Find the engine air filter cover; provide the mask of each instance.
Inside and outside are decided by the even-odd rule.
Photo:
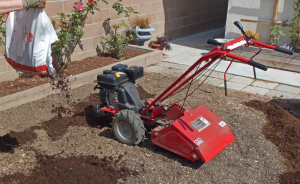
[[[128,76],[129,80],[134,82],[136,80],[144,76],[143,67],[137,66],[131,66],[129,67],[124,69],[124,71]]]
[[[114,91],[119,89],[119,86],[129,80],[126,74],[122,72],[111,72],[113,73],[107,74],[99,74],[97,77],[97,81],[99,85],[108,90],[114,90]],[[116,75],[117,73],[121,76],[120,77],[116,77]]]
[[[117,65],[112,66],[112,70],[114,71],[118,71],[123,72],[126,67],[127,69],[128,65],[121,64],[117,64]]]

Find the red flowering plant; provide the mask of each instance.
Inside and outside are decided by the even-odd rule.
[[[85,22],[88,17],[88,14],[94,14],[95,11],[101,11],[97,7],[99,0],[93,1],[95,0],[89,0],[84,7],[82,1],[82,0],[78,1],[80,2],[75,3],[74,10],[72,10],[72,14],[68,15],[62,13],[58,13],[59,19],[55,19],[51,18],[51,21],[54,27],[59,30],[57,34],[59,40],[52,44],[52,51],[53,63],[56,69],[56,72],[59,73],[64,69],[68,62],[70,62],[71,55],[72,55],[77,45],[81,43],[81,39],[84,34],[83,27],[84,29]],[[105,0],[100,0],[107,4],[109,3]]]

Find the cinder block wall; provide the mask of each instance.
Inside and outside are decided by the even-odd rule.
[[[147,15],[151,17],[152,21],[151,27],[155,28],[155,31],[150,33],[154,36],[153,37],[165,35],[167,39],[173,39],[213,29],[222,27],[225,25],[227,12],[228,0],[123,0],[122,3],[126,6],[130,6],[140,13],[140,15]],[[77,47],[73,56],[72,57],[72,61],[84,59],[84,58],[97,55],[95,49],[97,46],[101,47],[101,41],[106,32],[104,28],[107,23],[111,25],[119,22],[123,20],[127,21],[129,20],[122,15],[117,15],[116,11],[111,8],[115,0],[108,0],[108,6],[104,3],[100,2],[98,6],[101,10],[93,15],[89,15],[84,29],[85,34],[82,40],[83,49]],[[57,13],[61,13],[70,14],[75,2],[79,0],[68,0],[64,1],[58,0],[47,0],[47,5],[45,10],[48,16],[55,17]],[[13,80],[19,76],[17,72],[7,63],[4,57],[0,57],[0,82],[2,81]],[[0,53],[4,56],[4,46],[0,46]],[[83,0],[84,6],[88,0]],[[124,32],[124,29],[119,30]]]
[[[164,20],[165,28],[165,34],[168,39],[172,39],[181,37],[222,27],[224,27],[226,22],[227,8],[228,4],[228,0],[163,0],[163,12],[165,16],[165,22]]]

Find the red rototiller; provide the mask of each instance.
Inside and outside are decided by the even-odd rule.
[[[152,143],[193,161],[201,159],[204,162],[208,162],[235,139],[227,124],[205,107],[203,105],[193,110],[184,109],[183,105],[173,104],[167,108],[161,103],[166,99],[175,93],[190,86],[203,72],[218,59],[222,60],[225,56],[232,59],[224,75],[226,92],[227,92],[226,77],[226,72],[235,59],[248,64],[252,66],[266,71],[269,67],[255,62],[251,59],[262,50],[260,46],[264,47],[288,54],[293,54],[292,51],[255,41],[252,37],[247,36],[238,20],[235,24],[242,32],[243,36],[230,42],[223,44],[218,43],[216,40],[210,39],[206,43],[218,45],[213,50],[203,56],[197,61],[182,75],[161,94],[155,99],[147,99],[141,100],[135,84],[136,79],[143,77],[143,67],[134,66],[130,66],[119,64],[112,67],[112,70],[106,70],[101,74],[97,76],[98,85],[94,87],[100,89],[100,95],[101,103],[97,104],[94,110],[97,116],[104,116],[109,113],[114,115],[112,123],[112,131],[115,137],[119,142],[130,145],[136,145],[140,143],[145,135],[145,126],[152,127]],[[229,52],[241,46],[249,47],[247,46],[252,45],[259,47],[261,49],[249,60],[232,54]],[[200,67],[201,62],[207,62],[204,66]],[[189,76],[187,75],[197,68],[193,74]]]

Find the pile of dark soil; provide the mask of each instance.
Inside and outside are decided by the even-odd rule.
[[[287,172],[280,176],[280,183],[300,183],[300,119],[297,118],[284,109],[279,105],[272,105],[266,102],[256,101],[258,100],[253,100],[244,104],[251,107],[264,112],[267,116],[268,121],[266,125],[263,127],[262,131],[266,138],[277,146],[280,153],[284,156],[285,160],[285,164],[287,168]]]
[[[69,75],[74,75],[88,71],[108,65],[121,61],[119,60],[111,57],[94,56],[96,57],[89,57],[84,59],[80,61],[74,61],[70,63],[68,63],[67,67],[64,71],[64,77],[71,76]],[[0,82],[0,97],[2,97],[8,95],[28,89],[44,84],[51,82],[51,81],[50,77],[42,77],[38,76],[34,75],[36,76],[31,76],[23,78],[18,78],[13,81],[8,81]],[[129,49],[125,49],[124,52],[124,56],[121,60],[123,60],[131,58],[140,55],[145,54],[146,52]]]
[[[8,152],[13,153],[15,148],[23,144],[25,144],[34,140],[38,137],[36,135],[33,131],[36,129],[37,129],[41,128],[37,126],[33,126],[20,132],[11,131],[7,134],[1,137],[0,135],[0,152]]]
[[[28,177],[21,173],[17,173],[12,175],[7,175],[1,178],[0,183],[12,183],[16,182],[21,183],[39,184],[43,183],[70,184],[78,183],[82,184],[101,183],[105,184],[118,183],[118,179],[122,179],[126,181],[126,177],[132,175],[136,176],[139,172],[132,171],[124,165],[117,167],[116,164],[119,161],[117,159],[114,163],[112,157],[107,158],[107,157],[100,159],[96,156],[85,156],[75,157],[61,158],[57,158],[53,156],[38,156],[38,166],[33,169],[31,174]],[[121,160],[122,155],[118,156]]]
[[[284,99],[274,99],[268,102],[273,105],[279,105],[294,116],[298,118],[299,120],[300,118],[300,104],[298,100]]]
[[[37,137],[33,130],[40,129],[44,129],[52,140],[56,140],[62,137],[68,130],[68,126],[81,126],[102,128],[106,126],[110,126],[110,122],[112,121],[111,117],[107,116],[103,117],[96,117],[93,111],[95,105],[100,102],[100,98],[98,93],[92,93],[88,98],[83,101],[73,104],[75,110],[71,110],[62,106],[55,107],[51,112],[58,115],[48,121],[42,122],[40,126],[34,126],[24,130],[20,132],[10,131],[10,133],[0,138],[0,152],[12,152],[14,147],[34,141]],[[151,98],[156,96],[147,92],[139,85],[137,89],[140,95],[141,99]],[[71,114],[72,112],[73,116],[67,116]],[[63,114],[68,115],[63,117]]]

